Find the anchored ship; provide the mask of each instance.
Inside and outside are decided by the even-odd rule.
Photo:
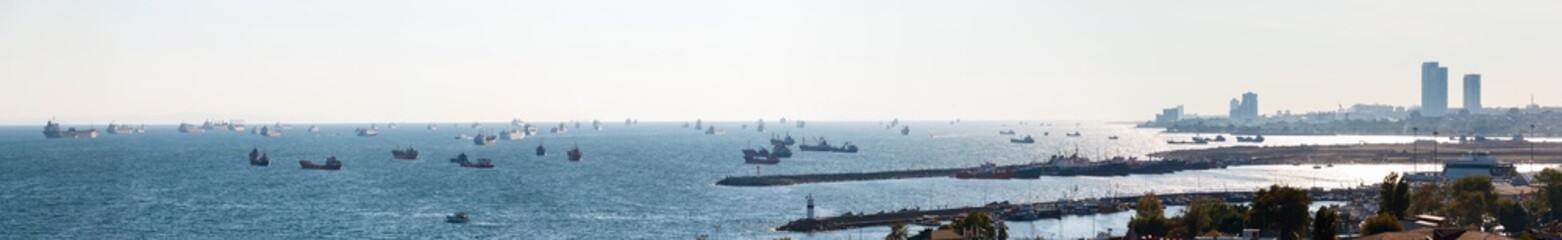
[[[48,138],[96,138],[98,134],[95,129],[82,130],[78,130],[75,128],[69,128],[62,131],[59,124],[51,120],[47,123],[45,128],[42,133]]]

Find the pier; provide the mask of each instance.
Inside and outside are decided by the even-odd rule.
[[[1057,218],[1067,215],[1088,215],[1129,211],[1141,196],[1118,196],[1098,199],[1025,203],[997,202],[979,206],[924,210],[920,209],[905,209],[894,211],[845,215],[812,219],[808,218],[793,220],[775,229],[779,231],[808,232],[828,231],[877,226],[885,226],[895,223],[915,224],[920,219],[931,217],[943,221],[948,221],[962,214],[974,211],[987,211],[993,213],[995,217],[1011,221],[1031,221],[1050,218]],[[1203,198],[1220,199],[1229,202],[1242,202],[1251,201],[1255,191],[1242,191],[1240,192],[1216,192],[1182,193],[1158,195],[1165,205],[1184,205],[1192,200]],[[1312,189],[1309,193],[1315,201],[1349,201],[1355,197],[1375,196],[1379,189],[1373,185],[1350,189]]]

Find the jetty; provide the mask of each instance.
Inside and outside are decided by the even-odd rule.
[[[865,172],[759,176],[729,176],[720,180],[715,184],[726,186],[778,186],[813,183],[882,180],[920,178],[953,177],[959,172],[976,170],[981,167],[951,168]],[[1032,163],[996,166],[996,170],[1010,172],[1035,171],[1038,173],[1027,178],[1035,178],[1039,175],[1052,176],[1123,176],[1135,174],[1162,174],[1180,171],[1222,168],[1229,164],[1205,161],[1158,160],[1143,161],[1127,161],[1131,164],[1125,164],[1102,167],[1056,170],[1046,170],[1047,165],[1042,163]],[[1016,179],[1028,177],[1016,176]]]
[[[904,209],[872,213],[849,213],[838,216],[815,218],[804,218],[791,221],[775,229],[779,231],[804,232],[815,232],[890,225],[896,223],[913,224],[920,220],[950,221],[962,214],[974,211],[986,211],[992,213],[994,217],[1011,221],[1032,221],[1042,219],[1057,218],[1068,215],[1088,215],[1120,212],[1132,209],[1140,196],[1119,196],[1104,198],[1027,203],[993,202],[986,205],[925,210],[919,209]],[[1181,193],[1157,195],[1165,205],[1184,205],[1195,199],[1217,199],[1229,202],[1250,202],[1255,192],[1251,191],[1229,191],[1225,192],[1209,192]],[[1375,197],[1379,189],[1375,186],[1362,186],[1349,189],[1311,189],[1309,194],[1316,201],[1349,201],[1353,199]]]

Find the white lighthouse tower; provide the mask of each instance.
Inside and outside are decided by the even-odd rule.
[[[814,200],[814,199],[811,194],[811,193],[806,196],[807,204],[807,219],[815,219],[814,208]]]

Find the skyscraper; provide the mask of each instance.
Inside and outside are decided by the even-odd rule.
[[[1463,89],[1464,87],[1463,96],[1464,99],[1462,107],[1472,113],[1478,112],[1482,108],[1481,99],[1481,74],[1466,74],[1463,79]]]
[[[1259,118],[1258,109],[1258,105],[1257,94],[1250,92],[1242,94],[1242,95],[1240,100],[1234,98],[1231,102],[1231,109],[1229,113],[1230,119],[1235,120],[1250,120]]]
[[[1447,68],[1439,66],[1439,62],[1424,62],[1422,68],[1421,116],[1430,117],[1440,117],[1447,114]]]

